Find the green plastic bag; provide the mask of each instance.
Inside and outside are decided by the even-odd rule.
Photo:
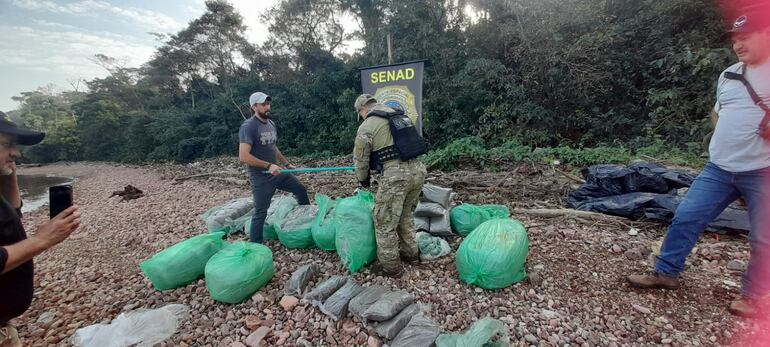
[[[452,209],[450,213],[450,217],[451,227],[454,232],[462,236],[466,236],[480,225],[485,222],[492,219],[505,218],[510,217],[510,212],[507,206],[501,205],[483,205],[463,204]]]
[[[272,251],[265,245],[248,242],[238,242],[226,246],[212,257],[205,266],[205,283],[212,299],[222,302],[234,304],[239,303],[247,299],[271,280],[275,272],[273,261]]]
[[[377,255],[377,249],[373,217],[374,198],[370,192],[360,191],[354,196],[339,200],[334,210],[333,221],[336,231],[335,244],[339,257],[350,272],[354,273],[375,260]]]
[[[336,232],[334,223],[332,223],[333,216],[332,215],[336,202],[328,196],[321,194],[315,194],[315,200],[319,210],[319,211],[311,227],[311,232],[313,240],[318,247],[326,251],[336,251],[335,238]]]
[[[483,223],[465,238],[460,245],[456,254],[456,267],[460,278],[463,282],[487,289],[497,289],[509,286],[526,278],[524,265],[528,254],[528,237],[524,226],[519,221],[508,219],[495,219]]]
[[[440,334],[436,340],[436,347],[507,347],[511,345],[507,334],[505,325],[501,321],[487,317],[474,323],[464,334],[452,333],[454,334]]]
[[[263,240],[277,240],[278,237],[275,231],[274,224],[280,224],[285,217],[299,204],[293,197],[286,195],[281,195],[274,199],[268,209],[266,219],[264,223],[263,234]],[[249,222],[249,233],[250,231],[250,220]]]
[[[282,245],[290,249],[298,249],[309,248],[315,245],[312,237],[311,228],[313,222],[318,212],[318,207],[311,205],[299,205],[292,210],[279,224],[274,225],[275,231]]]
[[[211,257],[222,249],[224,245],[223,239],[225,232],[215,232],[190,238],[173,245],[157,253],[140,264],[140,268],[152,283],[155,289],[161,291],[181,287],[193,282],[203,275],[206,264]]]

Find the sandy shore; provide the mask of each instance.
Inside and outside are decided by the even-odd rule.
[[[83,226],[68,240],[36,259],[35,299],[32,308],[15,322],[26,346],[70,345],[67,340],[76,329],[97,323],[107,323],[120,313],[140,308],[157,308],[169,303],[182,303],[191,306],[192,316],[164,346],[238,346],[251,332],[244,327],[244,318],[251,314],[267,322],[272,331],[267,339],[268,345],[381,345],[372,328],[348,319],[335,322],[310,306],[301,305],[287,313],[278,303],[284,283],[297,266],[311,262],[319,263],[324,277],[346,273],[335,254],[314,250],[288,250],[274,241],[268,244],[274,252],[277,273],[258,298],[234,306],[211,301],[202,280],[179,289],[157,293],[141,273],[138,263],[174,243],[207,231],[198,214],[229,199],[251,196],[247,186],[195,180],[174,184],[168,175],[155,169],[104,164],[71,164],[22,169],[22,174],[51,174],[77,177],[74,183],[75,199],[83,214]],[[463,331],[476,320],[490,315],[505,322],[514,345],[559,345],[592,346],[647,345],[726,345],[747,325],[728,315],[725,307],[737,292],[741,274],[725,267],[730,260],[746,261],[749,250],[743,238],[704,236],[686,274],[684,288],[673,292],[634,291],[623,282],[626,274],[648,270],[649,259],[635,259],[625,251],[647,248],[661,237],[665,227],[645,225],[638,236],[628,236],[628,226],[598,223],[590,225],[571,220],[535,220],[520,216],[530,232],[530,255],[527,267],[540,278],[534,283],[524,282],[499,291],[484,291],[461,283],[457,276],[452,255],[435,262],[406,267],[406,276],[396,280],[373,276],[368,270],[352,276],[359,284],[380,284],[409,291],[421,301],[433,305],[430,314],[446,331]],[[527,175],[488,174],[491,181],[507,181],[500,190],[480,194],[469,187],[477,181],[476,173],[434,176],[436,182],[456,187],[460,201],[496,203],[532,207],[555,202],[544,197],[513,199],[525,196],[534,183],[523,183]],[[332,175],[300,176],[310,190],[336,196],[351,194],[356,180]],[[147,196],[127,203],[109,195],[129,184],[143,190]],[[45,207],[24,216],[28,232],[48,217]],[[545,177],[540,184],[558,192],[570,184]],[[474,181],[452,182],[459,177],[474,177]],[[451,241],[455,251],[460,240]]]

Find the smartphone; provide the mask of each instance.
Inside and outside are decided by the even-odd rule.
[[[59,186],[53,186],[49,188],[49,205],[50,217],[51,219],[60,213],[68,208],[73,205],[72,192],[72,185],[61,185]]]

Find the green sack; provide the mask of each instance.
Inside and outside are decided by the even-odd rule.
[[[350,272],[354,273],[375,260],[377,255],[377,249],[373,217],[374,198],[370,192],[360,191],[354,196],[339,200],[334,210],[333,221],[336,231],[335,244],[339,257]]]
[[[465,238],[460,245],[456,254],[456,266],[460,279],[466,283],[475,285],[487,289],[497,289],[509,286],[526,278],[524,265],[528,254],[528,237],[524,226],[519,221],[508,219],[496,219],[483,223]]]
[[[452,230],[457,234],[462,236],[466,236],[480,225],[485,222],[492,219],[505,218],[510,217],[510,212],[507,206],[501,205],[483,205],[463,204],[452,209],[450,213],[450,221]]]
[[[507,334],[505,325],[501,321],[487,317],[474,323],[464,334],[452,333],[454,334],[440,334],[436,340],[436,347],[507,347],[511,345]]]
[[[290,249],[298,249],[309,248],[315,245],[312,237],[311,228],[313,222],[318,212],[318,207],[311,205],[299,205],[292,210],[279,224],[274,225],[275,231],[282,245]]]
[[[224,243],[223,239],[225,232],[215,232],[194,237],[175,244],[157,253],[140,264],[140,268],[153,285],[155,289],[161,291],[184,286],[195,281],[203,274],[207,262],[212,256],[223,248]]]
[[[263,240],[277,240],[278,238],[275,230],[274,224],[280,224],[285,217],[299,204],[293,197],[286,195],[281,195],[274,199],[268,209],[266,218],[263,229]],[[250,227],[248,229],[250,232]]]
[[[313,240],[318,247],[326,251],[336,251],[335,240],[336,231],[334,223],[332,223],[332,216],[333,210],[337,202],[324,194],[315,194],[315,200],[319,210],[319,211],[311,227],[311,232]]]
[[[234,304],[239,303],[247,299],[271,280],[275,272],[273,261],[272,251],[265,245],[248,242],[238,242],[226,246],[212,257],[205,266],[205,282],[212,299],[222,302]]]

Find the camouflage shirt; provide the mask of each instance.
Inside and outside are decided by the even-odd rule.
[[[369,176],[369,166],[371,153],[394,144],[393,138],[390,131],[388,120],[381,117],[373,116],[367,116],[358,129],[355,141],[354,154],[354,164],[358,181],[365,181]],[[392,108],[386,106],[378,103],[374,105],[370,111],[379,110],[387,112],[395,112]]]

